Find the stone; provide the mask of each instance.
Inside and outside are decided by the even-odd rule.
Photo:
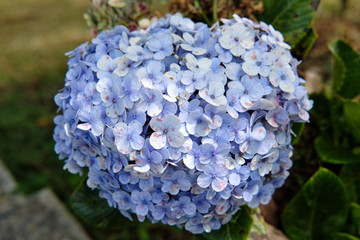
[[[50,240],[91,240],[82,227],[58,198],[52,190],[48,188],[41,190],[30,196],[26,196],[12,193],[16,186],[14,179],[4,165],[0,161],[0,239],[3,240],[39,240],[43,239]]]

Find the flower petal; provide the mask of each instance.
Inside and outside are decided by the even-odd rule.
[[[132,136],[130,143],[131,147],[135,150],[140,150],[144,145],[144,138],[138,135],[133,135],[135,136]]]
[[[202,188],[206,188],[210,185],[212,181],[212,177],[205,174],[202,174],[198,176],[197,180],[197,184]]]
[[[211,185],[214,190],[214,191],[219,192],[220,192],[226,188],[228,180],[224,177],[220,178],[216,177],[218,178],[214,178],[214,180],[213,180]]]
[[[159,132],[154,132],[150,137],[150,142],[151,146],[152,146],[156,149],[160,149],[164,147],[166,144],[166,135]]]
[[[162,132],[164,129],[164,119],[160,118],[152,118],[150,122],[150,127],[156,132]]]
[[[180,148],[184,142],[184,138],[183,134],[179,131],[169,131],[167,134],[167,139],[169,143],[169,145],[175,148]]]

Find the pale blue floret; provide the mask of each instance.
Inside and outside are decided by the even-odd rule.
[[[191,187],[191,183],[186,176],[186,172],[180,170],[174,172],[172,171],[168,172],[168,173],[161,177],[161,181],[163,182],[162,189],[163,192],[167,192],[173,195],[177,195],[181,189],[181,191],[188,191]]]
[[[134,190],[131,194],[131,199],[136,205],[135,211],[138,215],[143,216],[147,215],[149,211],[154,211],[155,209],[151,201],[151,195],[147,192],[141,191],[140,193],[138,190]]]
[[[133,121],[128,124],[121,122],[115,125],[113,132],[115,137],[115,145],[116,145],[119,152],[123,154],[127,154],[133,150],[139,150],[143,147],[144,143],[144,138],[140,136],[143,130],[142,126],[139,122],[135,121]]]
[[[228,183],[228,181],[226,177],[227,175],[227,171],[225,165],[221,164],[219,164],[213,163],[215,164],[211,164],[207,165],[204,169],[204,172],[197,178],[197,182],[200,187],[205,188],[211,186],[212,189],[217,192],[220,192],[225,189]]]
[[[152,51],[154,52],[153,58],[156,60],[162,60],[166,57],[171,55],[173,52],[173,44],[172,46],[173,41],[172,36],[168,34],[160,33],[151,39],[148,44],[148,48]]]

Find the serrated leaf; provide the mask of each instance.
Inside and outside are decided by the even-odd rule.
[[[308,54],[313,45],[314,44],[317,37],[317,34],[315,33],[313,28],[312,28],[310,29],[309,29],[305,36],[299,41],[291,51],[292,55],[298,59],[304,59]]]
[[[344,185],[336,175],[327,169],[320,168],[309,180],[302,188],[300,191],[284,210],[282,221],[285,231],[292,240],[307,240],[330,239],[334,233],[342,231],[347,218],[348,210],[346,191]]]
[[[345,101],[347,102],[344,102],[344,115],[348,126],[351,128],[353,136],[357,139],[360,140],[360,104],[356,102],[349,101]]]
[[[242,206],[238,213],[226,224],[222,226],[220,230],[213,231],[210,233],[206,233],[202,234],[202,237],[208,240],[246,240],[250,232],[251,227],[253,220],[250,213],[250,209],[246,206]]]
[[[349,165],[344,165],[341,169],[339,176],[345,185],[347,192],[349,196],[349,200],[353,202],[360,203],[360,164],[347,164]]]
[[[98,191],[89,189],[85,184],[81,183],[77,189],[73,193],[70,200],[70,205],[73,210],[75,214],[88,223],[94,226],[102,228],[123,228],[132,224],[129,219],[127,219],[120,213],[118,209],[113,208],[109,207],[109,206],[105,199],[99,197]]]
[[[348,99],[352,99],[360,93],[360,57],[358,53],[352,49],[350,45],[343,41],[339,40],[329,44],[329,49],[333,54],[335,58],[335,63],[333,85],[333,90],[339,94],[344,98]]]
[[[312,26],[313,20],[320,0],[262,0],[264,7],[264,12],[259,19],[269,24],[273,25],[275,29],[279,31],[284,35],[285,41],[293,47],[305,37],[309,30]]]
[[[320,135],[322,136],[317,137],[315,141],[315,148],[317,152],[317,153],[323,162],[325,162],[335,164],[344,164],[359,163],[360,161],[360,155],[357,155],[353,154],[351,149],[335,146],[330,138],[324,135]]]
[[[346,233],[336,233],[334,237],[331,239],[338,240],[358,240],[360,239],[356,237]]]

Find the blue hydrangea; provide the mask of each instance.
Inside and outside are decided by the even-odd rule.
[[[53,119],[56,126],[54,131],[55,151],[65,163],[63,168],[70,172],[82,174],[84,168],[88,169],[87,185],[91,188],[100,190],[99,196],[106,199],[110,207],[116,208],[130,220],[135,216],[141,221],[146,220],[182,227],[193,233],[209,232],[220,228],[244,205],[255,207],[269,202],[276,188],[281,187],[289,174],[288,170],[292,165],[291,127],[293,122],[308,122],[312,102],[308,97],[305,82],[297,73],[298,61],[291,56],[289,45],[283,42],[283,36],[271,26],[262,22],[258,24],[236,15],[231,20],[222,19],[223,24],[217,24],[210,28],[204,23],[196,23],[178,14],[159,19],[142,32],[130,31],[121,25],[102,32],[90,43],[86,43],[66,54],[70,57],[64,88],[54,97],[61,113]]]

